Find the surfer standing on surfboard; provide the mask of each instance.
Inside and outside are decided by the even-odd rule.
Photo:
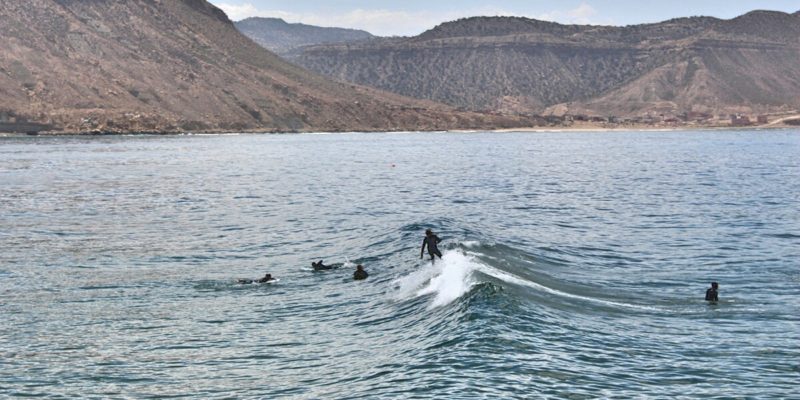
[[[425,231],[426,236],[423,241],[420,255],[420,259],[423,259],[424,251],[427,245],[428,253],[430,254],[432,263],[435,262],[435,256],[438,256],[441,260],[442,255],[438,248],[438,243],[442,241],[437,235],[436,236],[430,228]]]

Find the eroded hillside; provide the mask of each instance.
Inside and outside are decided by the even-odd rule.
[[[110,0],[0,0],[0,113],[7,119],[51,124],[56,131],[96,131],[117,132],[140,131],[247,131],[442,129],[528,125],[519,119],[456,112],[443,105],[420,101],[348,84],[337,83],[286,62],[240,34],[224,13],[204,0],[131,0],[122,2]]]
[[[731,20],[723,20],[707,17],[681,18],[660,23],[622,27],[566,25],[514,17],[476,17],[443,24],[416,37],[373,40],[369,42],[307,47],[290,55],[291,60],[310,69],[337,79],[367,85],[405,95],[442,102],[465,109],[529,113],[560,112],[635,115],[650,113],[693,111],[712,112],[771,111],[800,107],[800,15],[777,12],[755,11]]]

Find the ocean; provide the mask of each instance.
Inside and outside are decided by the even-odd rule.
[[[800,398],[800,130],[754,131],[466,133],[383,133],[89,137],[0,137],[0,397],[95,398],[433,399],[634,398]],[[441,238],[442,260],[419,259],[424,230],[430,228]],[[272,285],[238,284],[237,279],[258,279],[267,272],[280,280]],[[703,301],[711,281],[720,282],[719,303]],[[338,269],[314,273],[310,262],[341,263]],[[354,265],[363,264],[370,278],[354,282]]]

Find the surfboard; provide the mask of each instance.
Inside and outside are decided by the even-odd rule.
[[[278,282],[281,280],[276,278],[266,282],[258,282],[257,280],[245,279],[241,279],[237,280],[237,283],[242,284],[273,284]]]

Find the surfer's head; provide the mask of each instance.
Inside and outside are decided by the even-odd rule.
[[[429,236],[433,234],[433,231],[430,229],[426,229],[425,233],[427,237],[428,236]]]
[[[357,268],[357,271],[363,271],[363,266],[359,264],[356,268]]]
[[[711,282],[711,287],[714,289],[718,289],[719,285],[718,286],[718,282]]]

